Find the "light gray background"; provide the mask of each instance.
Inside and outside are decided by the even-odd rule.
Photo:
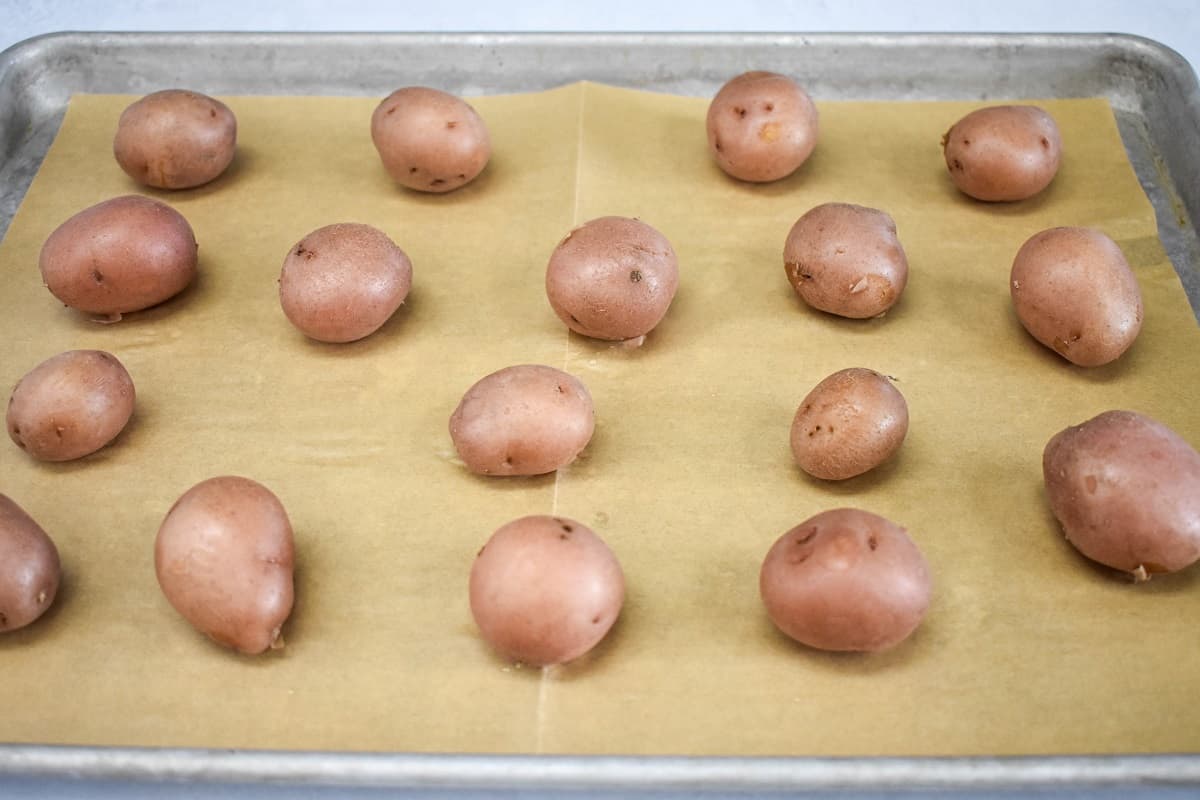
[[[967,0],[926,0],[916,3],[893,0],[730,0],[721,3],[690,0],[613,0],[578,4],[565,0],[509,0],[505,2],[430,0],[419,2],[321,2],[317,0],[191,0],[187,2],[164,0],[97,1],[79,0],[0,0],[0,50],[34,35],[60,30],[419,31],[768,31],[772,32],[879,31],[1077,32],[1132,33],[1152,38],[1180,52],[1194,67],[1200,63],[1200,0],[1090,0],[1080,3],[1033,0],[986,2]]]

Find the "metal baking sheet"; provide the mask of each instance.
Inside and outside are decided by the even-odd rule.
[[[67,34],[32,39],[0,54],[0,234],[7,227],[57,130],[72,93],[140,93],[169,85],[186,85],[211,94],[351,95],[381,96],[404,83],[430,83],[465,95],[539,90],[584,79],[628,87],[709,97],[729,75],[769,62],[780,71],[802,76],[814,95],[823,99],[968,100],[1020,97],[1106,97],[1114,108],[1130,160],[1156,209],[1161,237],[1196,310],[1200,312],[1200,246],[1194,230],[1200,215],[1200,93],[1193,70],[1174,53],[1150,41],[1122,35],[654,34]],[[1043,796],[1193,796],[1200,788],[1200,755],[978,759],[680,758],[289,753],[0,745],[0,794],[39,796],[105,792],[123,797],[187,780],[189,796],[267,796],[301,784],[314,797],[351,790],[369,796],[384,790],[466,796],[576,792],[591,796],[627,796],[633,792],[685,796],[702,790],[749,795],[796,791],[844,793],[852,797],[935,791],[995,797],[1033,791]]]

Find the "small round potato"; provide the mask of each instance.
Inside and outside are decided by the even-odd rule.
[[[1019,250],[1012,265],[1010,289],[1013,305],[1020,322],[1035,339],[1076,365],[1088,367],[1110,363],[1122,355],[1133,343],[1141,329],[1144,311],[1140,289],[1136,278],[1119,247],[1102,232],[1091,228],[1059,227],[1036,233]]]
[[[386,170],[398,184],[417,191],[443,193],[456,189],[470,182],[483,171],[491,155],[490,137],[484,121],[470,105],[458,97],[436,89],[420,87],[405,87],[394,92],[382,101],[374,111],[371,122],[372,139]]]
[[[1035,196],[1049,185],[1058,171],[1061,159],[1062,145],[1059,130],[1051,115],[1036,106],[1010,105],[978,109],[959,120],[945,135],[942,142],[946,164],[955,186],[965,194],[982,201],[1016,201]]]
[[[883,211],[847,203],[827,203],[814,208],[799,218],[790,231],[784,247],[784,262],[787,278],[800,298],[814,308],[848,318],[867,318],[881,316],[898,301],[907,283],[908,263],[898,237],[895,221]]]
[[[789,77],[771,72],[755,71],[735,76],[720,89],[709,106],[706,125],[709,149],[721,169],[734,178],[754,182],[767,182],[782,179],[797,170],[809,157],[815,148],[818,132],[818,113],[808,94]]]
[[[470,609],[485,641],[504,656],[525,664],[538,666],[565,663],[584,655],[603,639],[618,617],[623,603],[625,583],[621,567],[611,550],[592,530],[570,519],[548,516],[525,516],[499,528],[476,556],[469,578]]]
[[[549,301],[557,316],[573,331],[587,337],[638,345],[664,318],[675,295],[679,281],[677,257],[668,240],[654,228],[637,219],[611,216],[594,219],[571,231],[553,251],[546,271],[546,290]]]
[[[283,263],[279,284],[280,301],[285,315],[298,329],[311,338],[326,342],[348,342],[366,337],[381,327],[403,303],[411,288],[412,266],[406,254],[382,231],[366,224],[342,223],[319,228],[306,236],[290,250]]]
[[[189,285],[196,275],[198,246],[191,227],[181,214],[166,204],[147,197],[130,195],[111,199],[85,209],[64,222],[47,239],[40,253],[39,264],[43,280],[50,292],[67,306],[116,322],[123,314],[156,305],[176,295]]]
[[[1179,571],[1200,560],[1200,454],[1170,428],[1155,420],[1132,411],[1107,411],[1077,426],[1068,427],[1050,439],[1043,453],[1043,473],[1049,506],[1071,544],[1091,560],[1134,574],[1136,580],[1146,580],[1153,574]]]
[[[75,350],[58,354],[37,365],[17,383],[10,398],[6,416],[7,429],[11,439],[31,456],[42,461],[67,461],[94,453],[115,439],[125,427],[132,415],[135,401],[135,388],[129,373],[115,356],[100,350]]]
[[[16,503],[5,495],[0,494],[0,633],[21,628],[35,621],[52,605],[58,589],[61,573],[59,554],[53,542],[41,527]]]
[[[293,607],[294,544],[292,527],[283,505],[269,489],[248,478],[224,476],[204,480],[183,494],[170,509],[158,532],[155,544],[155,569],[160,586],[170,604],[197,629],[221,644],[250,655],[282,647],[281,629]]]
[[[171,88],[150,94],[128,106],[120,117],[113,147],[116,160],[127,174],[144,185],[164,189],[186,189],[208,183],[223,173],[232,161],[236,146],[237,125],[235,115],[224,103],[200,93]]]
[[[467,391],[450,418],[449,429],[455,448],[469,470],[481,475],[520,476],[537,475],[552,472],[572,462],[587,445],[594,431],[595,420],[592,398],[581,381],[562,371],[545,365],[518,365],[505,368],[484,377]]]
[[[895,646],[908,637],[921,623],[931,600],[931,576],[926,560],[904,529],[880,516],[862,510],[843,508],[822,512],[786,532],[769,550],[760,571],[760,592],[770,618],[780,630],[795,640],[818,649],[841,651],[881,651]]]
[[[907,433],[909,416],[905,399],[889,378],[869,369],[852,368],[839,371],[824,379],[805,397],[795,415],[791,430],[791,447],[796,463],[808,474],[824,480],[842,480],[862,474],[882,463],[898,450]]]

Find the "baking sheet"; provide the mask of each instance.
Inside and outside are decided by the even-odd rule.
[[[475,103],[493,131],[496,157],[480,182],[447,197],[401,193],[386,181],[365,133],[373,98],[225,98],[240,118],[240,155],[233,172],[209,188],[163,196],[191,220],[201,244],[202,279],[184,297],[102,328],[56,305],[37,282],[36,253],[48,232],[73,211],[133,187],[107,155],[115,118],[130,98],[78,97],[0,252],[5,349],[0,380],[12,383],[38,360],[67,347],[106,347],[124,360],[139,387],[136,421],[114,447],[74,465],[35,465],[10,446],[0,456],[0,485],[45,524],[63,550],[68,583],[49,619],[0,641],[12,685],[38,685],[0,723],[4,741],[412,751],[752,754],[965,754],[1196,751],[1200,730],[1186,712],[1200,690],[1194,639],[1185,624],[1200,603],[1191,573],[1134,588],[1084,563],[1059,537],[1040,497],[1040,448],[1054,431],[1112,406],[1139,408],[1200,441],[1200,419],[1185,399],[1196,378],[1196,327],[1103,101],[1046,101],[1062,126],[1068,154],[1060,177],[1043,197],[1011,207],[979,206],[957,195],[945,177],[937,141],[968,103],[822,103],[822,145],[799,176],[764,188],[730,182],[706,160],[702,122],[706,101],[579,84],[540,94],[481,98]],[[827,506],[860,504],[906,524],[931,560],[937,584],[931,616],[909,644],[881,657],[822,655],[790,644],[771,629],[757,601],[757,564],[782,530]],[[298,531],[298,602],[282,653],[249,660],[214,648],[173,615],[153,583],[152,536],[171,501],[195,481],[224,471],[252,475],[280,494]],[[550,510],[592,525],[621,556],[631,588],[623,620],[592,658],[545,673],[501,663],[478,641],[464,601],[470,558],[493,528],[515,516]],[[1024,336],[1007,306],[1010,257],[1029,234],[1054,224],[1098,224],[1122,244],[1140,276],[1148,313],[1142,338],[1118,365],[1088,372],[1068,366]],[[666,233],[680,254],[683,287],[667,321],[642,350],[628,352],[566,335],[546,305],[540,282],[549,251],[573,223],[609,212],[640,216]],[[495,482],[469,476],[455,461],[444,425],[461,392],[484,372],[526,360],[564,366],[585,380],[597,401],[599,428],[585,458],[558,477]],[[352,219],[382,226],[415,261],[412,302],[374,338],[340,348],[306,342],[278,310],[274,281],[287,248],[318,224]],[[781,242],[796,215],[829,198],[868,203],[893,212],[914,271],[902,303],[882,320],[854,324],[800,307],[782,276]],[[796,403],[824,374],[855,364],[898,376],[914,421],[900,458],[877,473],[840,485],[818,485],[791,468],[786,434]]]

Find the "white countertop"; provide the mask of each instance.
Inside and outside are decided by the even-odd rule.
[[[663,0],[609,0],[604,4],[515,0],[505,3],[454,0],[420,3],[383,1],[338,3],[303,0],[252,2],[244,0],[98,2],[93,0],[0,0],[0,50],[35,35],[61,30],[410,31],[772,31],[789,32],[848,31],[1055,32],[1102,32],[1135,34],[1154,39],[1180,52],[1194,66],[1200,63],[1200,3],[1195,0],[1092,0],[1084,5],[1037,0],[1009,0],[1005,4],[952,0],[903,3],[892,0],[746,0],[740,3],[670,2]]]

